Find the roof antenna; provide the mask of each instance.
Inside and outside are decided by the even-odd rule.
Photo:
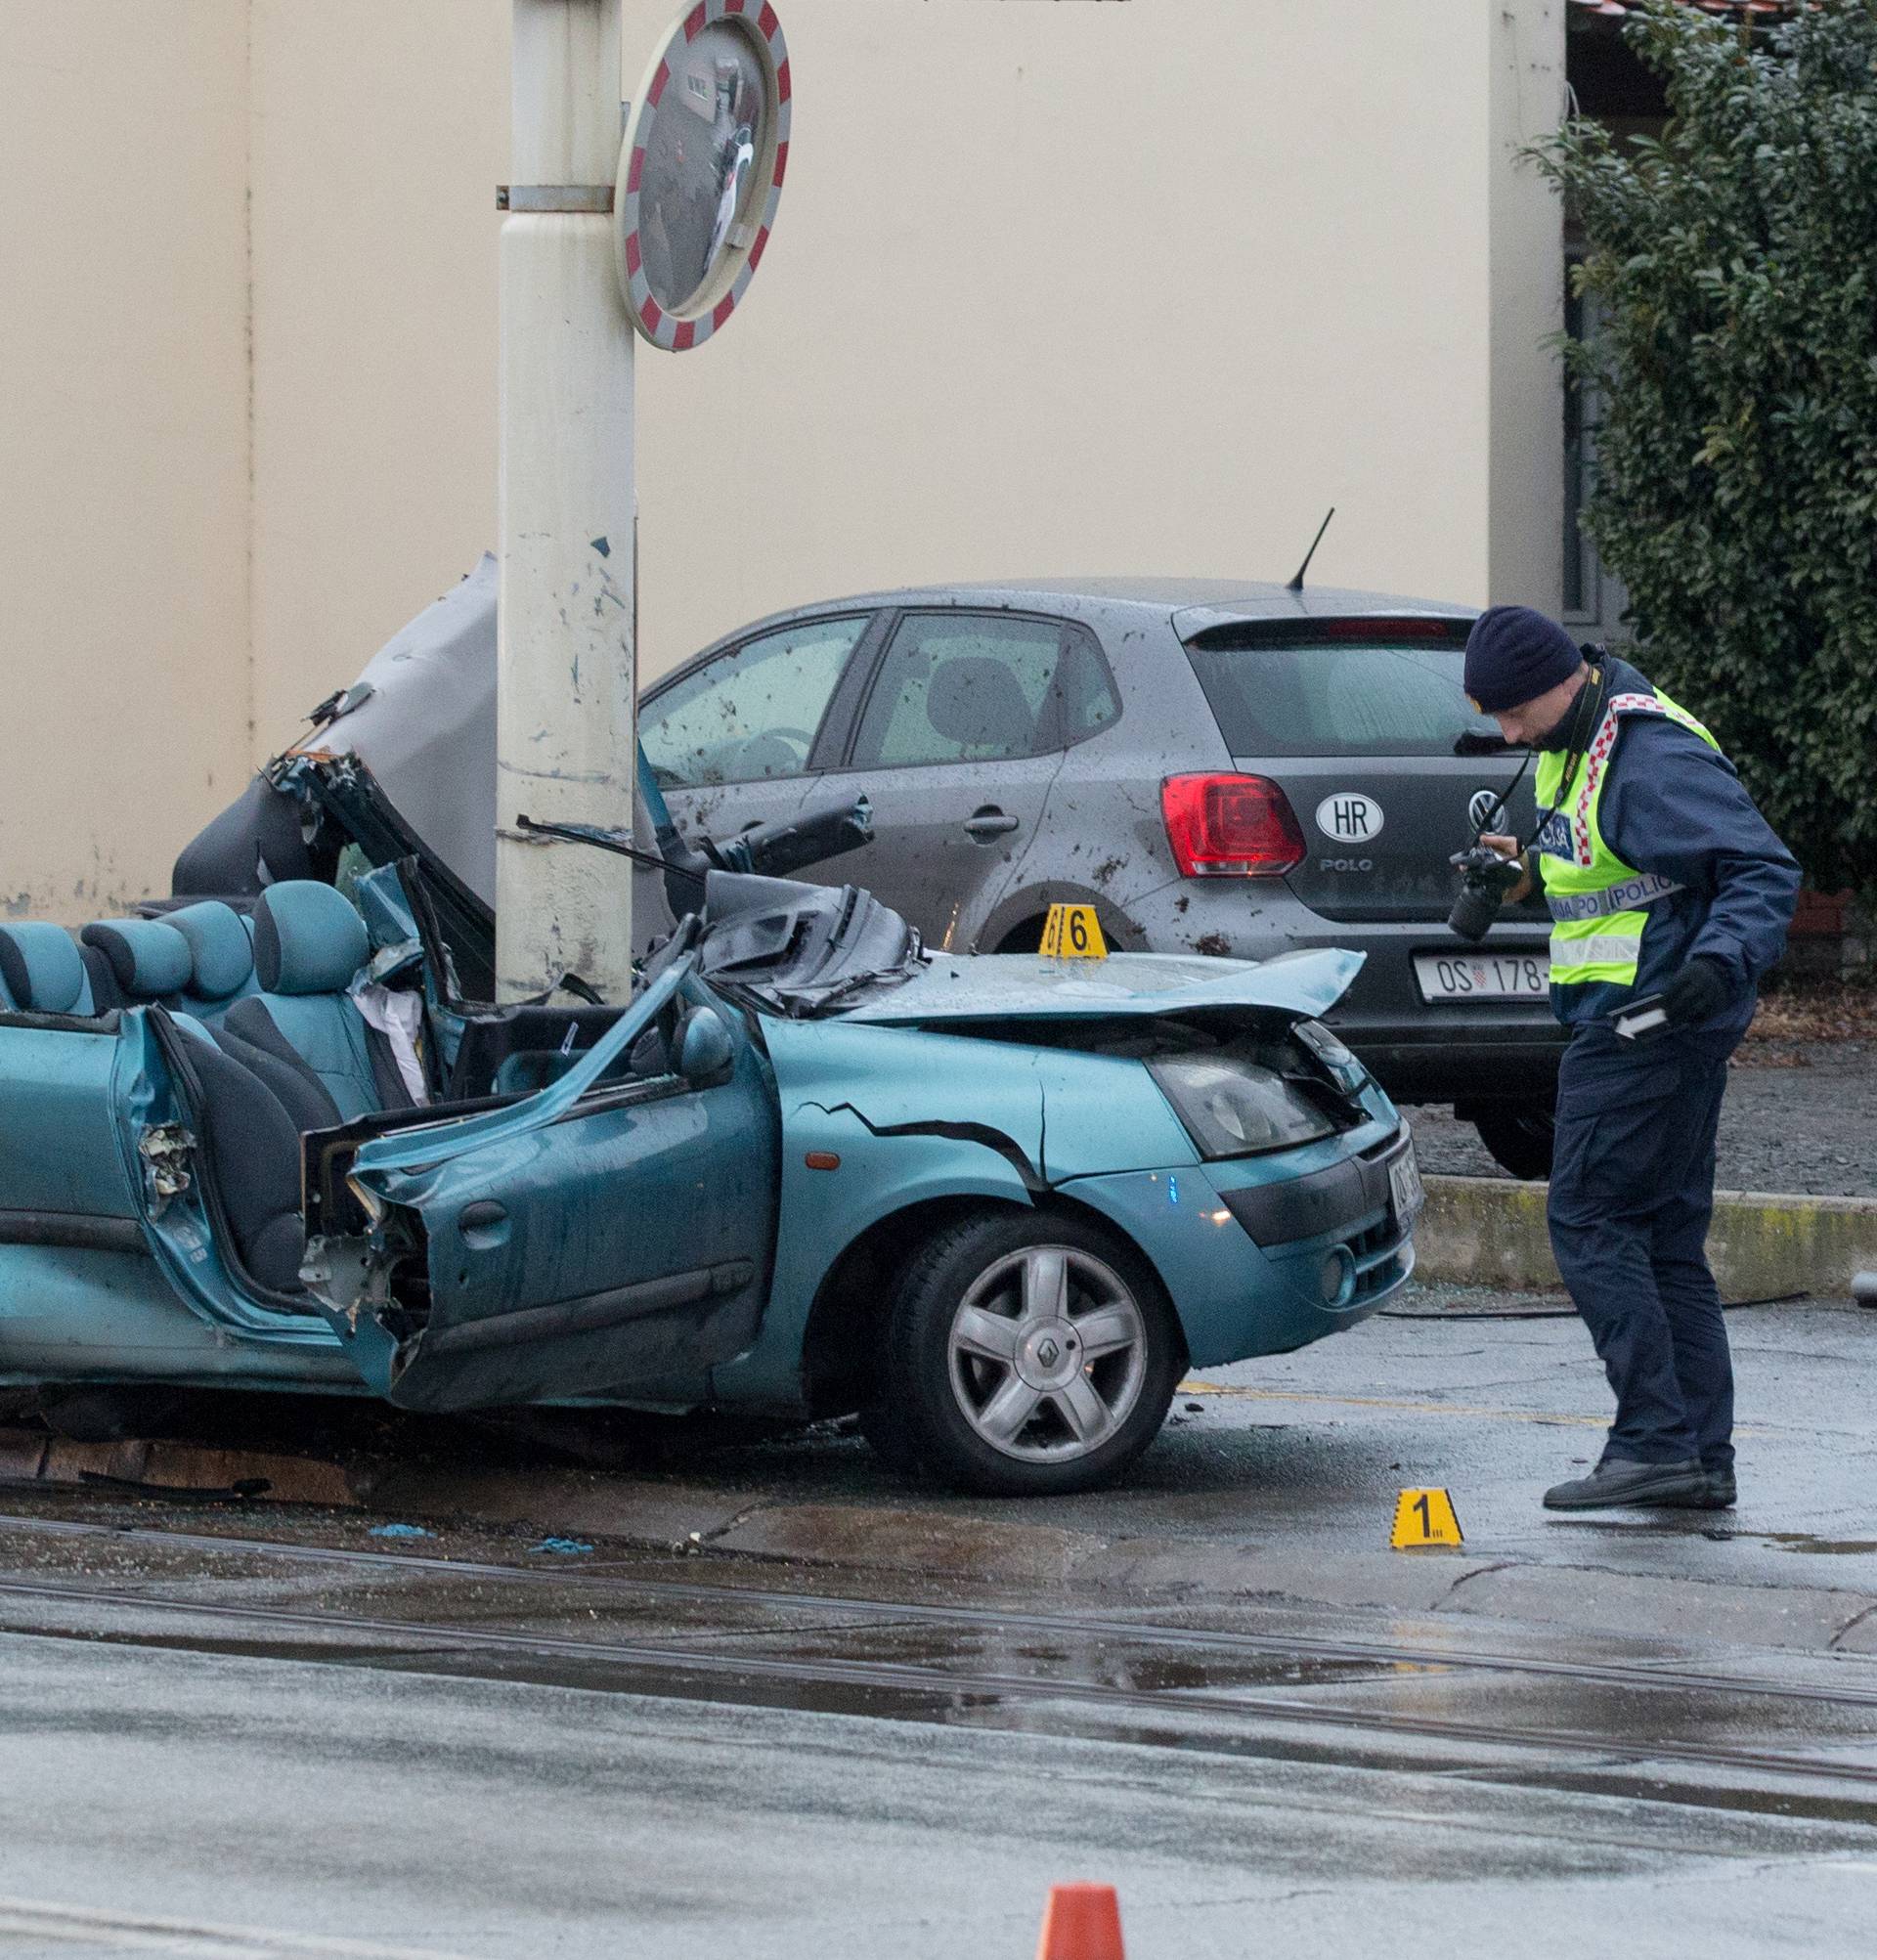
[[[1286,589],[1298,593],[1303,589],[1305,575],[1330,522],[1334,514],[1334,506],[1331,506],[1297,572],[1288,584]]]

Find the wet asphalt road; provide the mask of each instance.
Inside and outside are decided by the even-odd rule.
[[[1576,1324],[1529,1317],[1534,1301],[1428,1294],[1394,1319],[1289,1358],[1205,1373],[1128,1488],[1059,1506],[978,1505],[883,1485],[862,1445],[839,1435],[699,1455],[664,1473],[676,1488],[857,1515],[889,1505],[1004,1534],[1038,1522],[1244,1553],[1363,1595],[1371,1570],[1403,1575],[1394,1603],[1305,1606],[1260,1594],[1200,1603],[1176,1584],[1088,1595],[758,1561],[539,1552],[526,1535],[373,1540],[366,1518],[274,1510],[192,1511],[117,1498],[7,1494],[0,1528],[1,1953],[755,1955],[1027,1955],[1049,1881],[1093,1876],[1120,1886],[1131,1956],[1349,1953],[1702,1954],[1860,1951],[1877,1909],[1877,1668],[1815,1606],[1877,1585],[1868,1385],[1877,1316],[1810,1307],[1736,1315],[1745,1499],[1737,1517],[1565,1522],[1535,1508],[1542,1483],[1594,1453],[1605,1393]],[[1464,1554],[1382,1552],[1394,1490],[1423,1480],[1452,1487],[1469,1539]],[[298,1551],[53,1529],[61,1520],[281,1541]]]
[[[1736,1365],[1740,1503],[1736,1511],[1589,1520],[1544,1512],[1541,1492],[1596,1459],[1611,1399],[1587,1334],[1562,1298],[1411,1286],[1388,1315],[1293,1354],[1202,1371],[1175,1400],[1168,1428],[1117,1490],[1036,1502],[972,1500],[911,1489],[889,1478],[858,1437],[818,1433],[678,1459],[650,1483],[669,1483],[680,1524],[694,1503],[697,1522],[762,1507],[821,1506],[838,1552],[841,1513],[851,1510],[859,1530],[882,1504],[977,1524],[989,1533],[1051,1527],[1176,1549],[1187,1541],[1256,1554],[1274,1590],[1356,1575],[1335,1596],[1355,1597],[1370,1574],[1403,1569],[1385,1550],[1397,1491],[1406,1485],[1450,1487],[1465,1532],[1467,1560],[1747,1588],[1877,1592],[1877,1311],[1825,1303],[1740,1309],[1727,1317]],[[1491,1574],[1466,1582],[1454,1608],[1510,1591],[1513,1579]],[[1434,1583],[1420,1578],[1402,1590],[1417,1599]]]
[[[1032,1730],[797,1712],[438,1676],[419,1659],[383,1669],[9,1638],[0,1697],[9,1769],[0,1952],[149,1951],[153,1918],[292,1937],[186,1936],[163,1951],[286,1954],[344,1938],[346,1951],[605,1956],[1027,1955],[1047,1882],[1092,1873],[1119,1884],[1131,1955],[1343,1954],[1376,1942],[1399,1954],[1609,1952],[1618,1935],[1634,1955],[1854,1950],[1877,1904],[1877,1830],[1818,1785],[1819,1817],[1774,1814],[1810,1793],[1798,1783],[1773,1798],[1694,1778],[1674,1794],[1586,1795],[1435,1752],[1381,1764],[1277,1761],[1050,1733],[1046,1710],[1031,1713]],[[117,1920],[102,1938],[83,1937],[84,1912]],[[1423,1691],[1450,1706],[1453,1684],[1435,1679]],[[1867,1761],[1865,1740],[1836,1747]]]
[[[1869,1808],[1795,1780],[1770,1796],[1724,1774],[1612,1796],[1572,1791],[1568,1771],[1597,1752],[1560,1756],[1550,1779],[1514,1780],[1504,1762],[1434,1749],[1340,1763],[1221,1755],[1205,1747],[1055,1734],[1044,1707],[1020,1729],[981,1724],[966,1708],[949,1723],[771,1710],[488,1679],[447,1679],[420,1657],[372,1668],[7,1637],[0,1705],[8,1766],[0,1952],[62,1954],[150,1950],[163,1918],[214,1930],[164,1938],[168,1952],[284,1954],[328,1950],[502,1955],[711,1956],[1027,1956],[1048,1882],[1092,1874],[1117,1883],[1133,1960],[1192,1955],[1492,1952],[1661,1955],[1855,1951],[1877,1906],[1877,1837]],[[1418,1692],[1444,1708],[1464,1703],[1463,1682],[1422,1677]],[[1874,1760],[1866,1738],[1829,1745],[1842,1757]],[[1776,1814],[1809,1802],[1824,1814]]]
[[[1867,1042],[1747,1044],[1730,1071],[1721,1127],[1717,1183],[1721,1189],[1868,1197],[1877,1196],[1877,1150],[1872,1149],[1872,1127],[1877,1118],[1877,1049]],[[1421,1107],[1409,1110],[1423,1169],[1448,1174],[1504,1176],[1470,1125],[1457,1122],[1446,1108]]]

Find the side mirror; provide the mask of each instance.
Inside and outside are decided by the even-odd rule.
[[[724,1080],[732,1069],[735,1050],[731,1034],[720,1014],[711,1007],[695,1007],[685,1015],[678,1029],[677,1042],[678,1072],[695,1088]]]

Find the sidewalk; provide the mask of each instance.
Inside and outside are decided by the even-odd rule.
[[[1877,1198],[1877,1041],[1788,1041],[1749,1038],[1735,1057],[1721,1122],[1717,1185],[1724,1190]],[[1506,1179],[1470,1125],[1457,1122],[1449,1110],[1428,1106],[1409,1109],[1422,1172]]]

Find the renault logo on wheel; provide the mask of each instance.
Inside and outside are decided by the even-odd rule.
[[[1473,793],[1468,804],[1468,817],[1474,832],[1480,832],[1495,815],[1502,800],[1500,793],[1487,787]]]
[[[1315,813],[1316,826],[1326,836],[1339,843],[1354,844],[1366,843],[1379,835],[1383,828],[1384,814],[1378,803],[1362,793],[1342,792],[1331,795],[1320,803]]]

